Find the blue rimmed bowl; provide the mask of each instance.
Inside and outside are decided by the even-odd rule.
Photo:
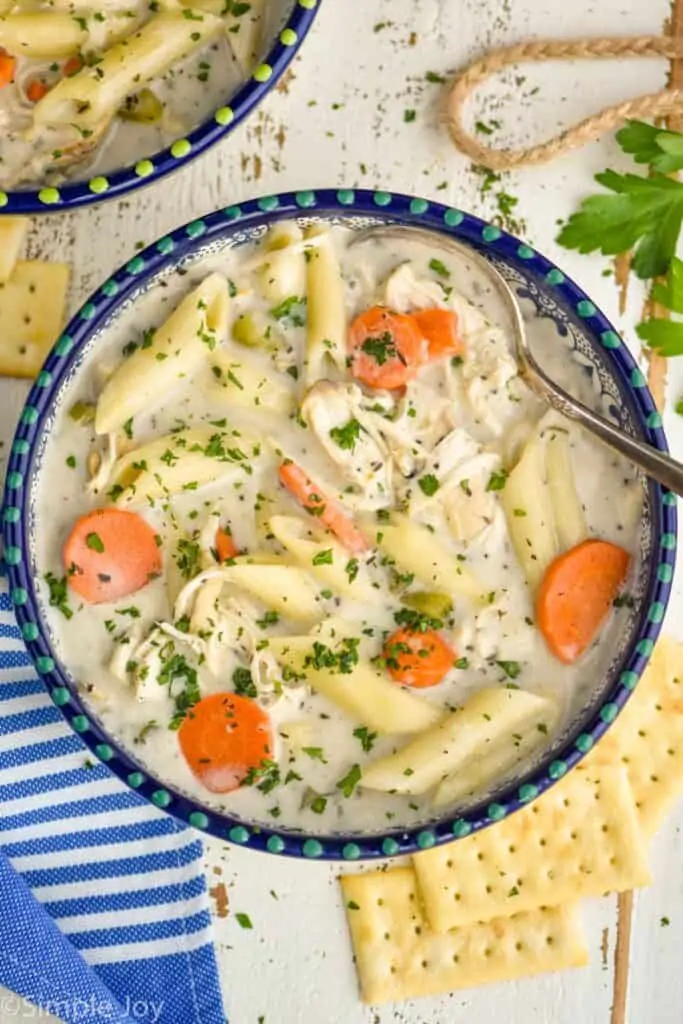
[[[44,446],[56,406],[103,329],[129,304],[172,270],[223,248],[243,244],[259,236],[266,225],[284,217],[331,220],[358,227],[387,222],[417,225],[458,238],[488,256],[505,275],[522,299],[534,306],[538,314],[553,321],[559,338],[580,357],[600,407],[623,427],[663,451],[668,450],[662,424],[642,372],[610,323],[576,284],[541,254],[495,227],[461,211],[418,198],[378,191],[323,190],[268,196],[215,212],[176,230],[136,256],[107,280],[78,312],[50,354],[27,399],[11,451],[3,511],[5,554],[13,603],[28,651],[56,706],[98,759],[149,801],[210,834],[253,849],[297,857],[354,860],[408,853],[458,838],[496,822],[530,802],[576,765],[610,726],[630,696],[651,655],[670,596],[676,549],[676,497],[650,480],[646,485],[634,589],[635,605],[615,638],[609,666],[596,683],[578,718],[570,724],[535,768],[509,785],[494,789],[484,803],[415,827],[367,834],[312,835],[237,819],[194,800],[153,775],[107,733],[90,707],[84,704],[66,666],[60,664],[35,581],[38,575],[33,517]]]
[[[110,173],[98,173],[91,177],[66,182],[58,187],[51,186],[7,192],[0,190],[0,214],[39,214],[64,211],[114,198],[148,185],[183,167],[233,131],[260,103],[275,86],[294,59],[313,23],[321,0],[277,0],[278,13],[282,13],[276,35],[266,55],[233,95],[225,97],[225,103],[217,109],[200,125],[162,150],[139,159],[130,165]]]

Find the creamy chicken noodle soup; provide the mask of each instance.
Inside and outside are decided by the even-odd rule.
[[[29,5],[0,0],[0,189],[7,189],[36,182],[57,182],[68,176],[117,169],[149,155],[196,127],[227,100],[254,65],[261,47],[264,21],[273,0],[178,0],[132,3],[114,0],[103,5],[83,0],[48,0]]]
[[[382,828],[422,820],[462,802],[537,757],[584,703],[612,656],[615,636],[623,627],[641,512],[641,483],[627,466],[572,425],[545,410],[520,381],[493,301],[465,264],[415,242],[348,244],[353,232],[344,227],[279,222],[256,242],[214,253],[164,277],[107,327],[63,397],[43,463],[38,558],[46,610],[58,651],[96,716],[135,757],[166,782],[241,817],[314,831]],[[554,372],[578,395],[593,401],[589,377],[549,322],[536,318],[528,329],[554,360]]]

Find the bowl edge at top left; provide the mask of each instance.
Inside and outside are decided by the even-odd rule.
[[[322,0],[293,0],[291,11],[264,60],[256,66],[234,95],[229,105],[219,107],[212,116],[182,137],[177,139],[164,149],[138,161],[133,165],[109,174],[98,174],[87,180],[66,182],[58,187],[47,186],[37,189],[0,191],[0,218],[4,215],[58,213],[120,197],[153,184],[190,163],[230,133],[251,113],[277,84],[296,56],[314,22]]]

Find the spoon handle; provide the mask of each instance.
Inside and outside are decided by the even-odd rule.
[[[627,458],[642,470],[647,476],[651,477],[679,496],[683,496],[683,464],[658,450],[652,446],[631,436],[566,393],[553,382],[552,387],[543,373],[541,390],[546,401],[565,416],[579,423],[607,445]]]

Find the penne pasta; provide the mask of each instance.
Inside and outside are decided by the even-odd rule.
[[[288,415],[293,412],[295,405],[295,398],[293,389],[261,368],[255,360],[244,357],[234,358],[226,351],[217,349],[210,354],[210,362],[213,378],[213,390],[219,389],[221,397],[227,405],[245,409],[255,409],[276,414]]]
[[[501,499],[506,516],[509,532],[517,558],[529,585],[533,590],[537,587],[548,565],[559,553],[559,543],[555,521],[554,507],[546,476],[545,443],[536,432],[523,451],[520,460],[510,473],[501,494]]]
[[[568,432],[564,429],[548,428],[546,443],[546,467],[549,491],[554,515],[558,544],[561,551],[567,550],[581,543],[587,536],[585,515],[578,496],[572,464]]]
[[[150,344],[140,347],[119,366],[106,383],[98,400],[95,421],[95,431],[100,435],[116,430],[141,411],[152,409],[188,378],[216,347],[226,334],[229,297],[227,282],[222,275],[215,273],[208,277],[184,299],[170,316],[154,333]]]
[[[478,691],[463,707],[452,713],[432,728],[424,732],[396,753],[376,761],[365,769],[361,782],[364,787],[383,791],[414,795],[425,793],[467,764],[472,757],[486,750],[488,745],[513,732],[525,728],[533,721],[547,715],[551,706],[548,701],[529,692],[504,688],[490,688]]]
[[[199,488],[223,478],[242,473],[248,457],[242,446],[246,439],[231,432],[208,428],[198,429],[166,435],[131,451],[116,461],[109,478],[115,501],[122,506],[135,506],[152,502],[182,492],[194,492]]]
[[[395,515],[389,523],[374,524],[374,531],[379,547],[405,572],[412,573],[416,579],[432,591],[436,590],[478,602],[482,599],[482,589],[466,565],[454,555],[448,552],[428,528],[401,515]]]
[[[264,249],[268,256],[258,269],[257,274],[260,289],[265,298],[274,304],[278,304],[292,297],[304,297],[306,293],[306,267],[304,253],[300,244],[304,234],[295,222],[281,222],[270,229],[263,243]]]
[[[359,601],[371,602],[377,599],[377,591],[372,586],[367,576],[367,571],[357,558],[351,558],[346,550],[329,535],[321,539],[312,533],[306,522],[297,517],[277,515],[269,519],[270,532],[285,549],[304,567],[335,593],[342,594]]]
[[[339,371],[345,368],[347,321],[344,294],[344,285],[338,260],[329,236],[329,228],[318,225],[308,229],[305,236],[318,242],[311,252],[307,267],[307,335],[305,365],[307,387],[311,387],[315,382],[328,376],[328,365],[330,361]]]
[[[9,14],[0,18],[0,47],[15,56],[25,56],[33,58],[63,58],[78,54],[88,37],[87,30],[80,21],[65,13],[36,11],[28,13]]]
[[[85,66],[75,75],[64,78],[37,103],[34,112],[34,121],[37,126],[75,125],[82,128],[93,128],[109,120],[129,95],[170,69],[173,64],[199,47],[223,29],[222,21],[210,14],[186,8],[183,12],[167,12],[156,15],[137,32],[111,47],[94,67]]]
[[[547,701],[547,707],[539,711],[537,719],[523,728],[516,728],[514,733],[502,735],[496,740],[480,755],[474,757],[445,778],[436,789],[432,803],[433,807],[441,807],[459,800],[483,795],[485,788],[493,781],[497,784],[517,766],[528,766],[529,760],[547,741],[546,736],[551,735],[557,719],[557,706]]]
[[[314,636],[269,638],[269,648],[282,667],[298,674],[302,674],[311,686],[345,711],[354,720],[382,734],[411,733],[429,728],[442,717],[443,713],[440,709],[398,687],[367,661],[359,660],[347,674],[317,667],[309,662],[312,657],[315,661]]]

